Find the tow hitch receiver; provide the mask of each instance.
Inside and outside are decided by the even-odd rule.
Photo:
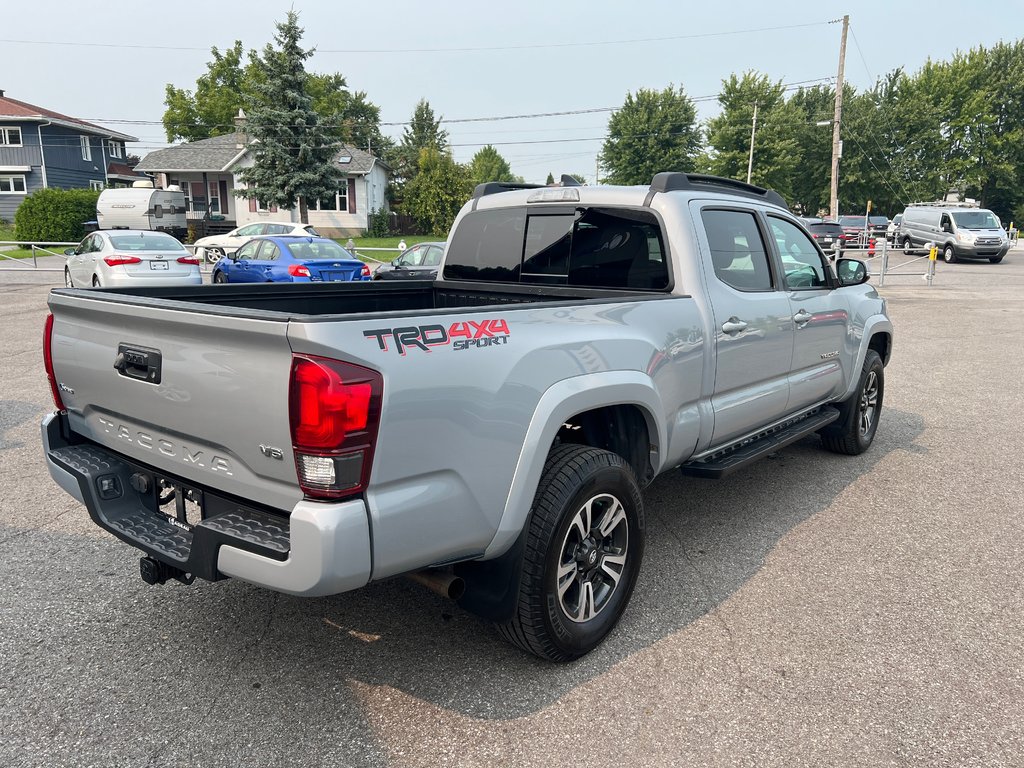
[[[140,574],[143,581],[150,585],[164,584],[171,578],[189,586],[194,580],[194,576],[151,557],[141,557],[140,562]]]

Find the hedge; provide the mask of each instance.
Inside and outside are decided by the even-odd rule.
[[[15,212],[15,231],[17,240],[41,242],[67,242],[80,240],[84,235],[83,223],[97,218],[96,206],[100,191],[85,189],[64,189],[50,188],[36,191],[28,196]]]

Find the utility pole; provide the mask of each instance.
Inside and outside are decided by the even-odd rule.
[[[754,140],[756,128],[757,112],[758,106],[755,101],[753,115],[752,128],[750,142],[750,149],[748,162],[747,183],[751,183],[754,148]]]
[[[599,174],[600,158],[596,156],[595,161],[595,186],[600,184],[599,179]]]
[[[839,58],[836,86],[835,107],[833,123],[833,133],[831,167],[830,198],[830,213],[833,220],[837,220],[839,215],[838,194],[838,179],[839,163],[841,152],[840,129],[842,114],[842,105],[844,82],[844,72],[847,37],[849,21],[849,15],[844,15]]]

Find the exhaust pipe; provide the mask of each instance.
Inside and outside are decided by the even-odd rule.
[[[457,600],[465,594],[465,583],[462,578],[448,572],[427,569],[407,574],[407,577],[413,581],[448,599]]]

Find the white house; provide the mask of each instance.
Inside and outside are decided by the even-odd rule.
[[[154,175],[158,188],[177,184],[186,194],[190,220],[205,220],[209,231],[226,231],[240,225],[263,219],[299,221],[298,209],[290,211],[263,207],[255,200],[236,195],[236,191],[246,186],[237,177],[238,171],[253,164],[253,157],[245,132],[240,130],[233,133],[150,152],[136,168]],[[325,236],[346,237],[364,234],[368,226],[368,215],[379,209],[387,210],[386,190],[390,169],[379,157],[344,144],[334,160],[344,175],[344,183],[331,200],[308,201],[309,223]]]

